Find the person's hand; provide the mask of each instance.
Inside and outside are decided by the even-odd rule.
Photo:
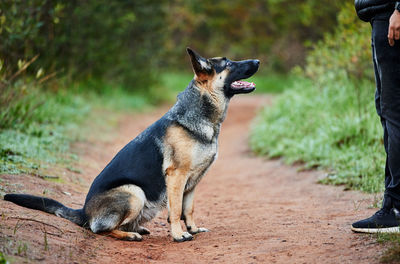
[[[393,14],[391,16],[389,22],[388,38],[389,44],[390,46],[394,46],[395,42],[395,40],[399,40],[400,38],[400,12],[397,10],[395,10]]]

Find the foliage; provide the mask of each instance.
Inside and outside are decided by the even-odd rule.
[[[95,90],[91,88],[83,87],[83,83],[76,87],[68,89],[61,89],[56,92],[43,90],[38,83],[28,79],[21,78],[11,84],[2,83],[0,98],[2,102],[0,106],[0,173],[27,173],[40,174],[50,163],[63,163],[67,165],[76,158],[74,154],[68,152],[70,143],[85,132],[79,125],[89,117],[90,110],[100,106],[109,109],[130,109],[144,108],[148,103],[147,97],[131,94],[120,88],[103,87],[103,97],[94,92],[82,94],[79,90]],[[94,120],[103,117],[90,117]]]
[[[303,77],[295,75],[282,74],[274,73],[260,73],[246,80],[247,81],[256,83],[256,88],[255,93],[263,93],[278,94],[283,92],[293,86],[297,82],[303,80]]]
[[[50,73],[56,73],[60,76],[69,76],[73,80],[93,78],[122,83],[129,90],[143,89],[154,82],[153,69],[155,65],[154,59],[158,53],[160,44],[163,38],[161,29],[163,18],[163,13],[158,2],[153,0],[137,1],[127,1],[121,0],[107,1],[103,0],[73,1],[28,0],[24,1],[5,0],[0,2],[0,54],[7,72],[15,72],[18,60],[25,59],[40,55],[38,61],[31,68],[35,73],[41,68]]]
[[[311,0],[295,1],[283,0],[243,1],[245,0],[223,1],[177,0],[166,2],[151,0],[136,1],[116,0],[111,1],[99,0],[76,1],[46,0],[5,0],[0,2],[0,57],[3,61],[5,70],[9,75],[17,70],[18,60],[28,60],[39,54],[38,60],[28,69],[27,74],[34,75],[40,70],[42,74],[53,77],[68,77],[67,80],[84,81],[91,79],[100,80],[107,83],[122,85],[124,89],[146,93],[149,87],[159,80],[156,76],[159,68],[168,69],[172,66],[179,69],[188,66],[184,50],[185,46],[192,46],[209,57],[221,54],[234,58],[258,57],[274,70],[286,70],[303,61],[307,44],[318,40],[324,32],[331,31],[335,26],[336,13],[341,3],[346,1]],[[60,84],[53,82],[47,85],[57,88]]]
[[[306,167],[316,167],[320,166],[331,171],[324,181],[336,184],[344,184],[352,188],[372,192],[383,191],[383,181],[384,151],[381,138],[382,134],[380,124],[375,112],[373,97],[373,82],[368,78],[361,78],[371,73],[372,64],[366,51],[361,50],[369,43],[368,25],[357,21],[352,4],[346,4],[339,16],[339,25],[334,34],[327,34],[322,42],[318,43],[308,59],[308,63],[305,71],[313,79],[307,81],[297,82],[292,89],[284,93],[278,100],[273,108],[265,108],[260,114],[252,132],[251,143],[253,150],[260,154],[276,157],[283,156],[285,160],[291,163],[298,161],[304,162]]]
[[[15,102],[19,104],[26,101],[30,104],[39,105],[30,113],[29,121],[21,120],[17,112],[14,121],[14,122],[0,130],[0,173],[26,173],[41,174],[50,164],[59,163],[64,166],[69,166],[70,162],[76,160],[77,156],[69,151],[70,143],[85,136],[87,126],[83,125],[83,121],[91,120],[91,122],[98,122],[95,120],[100,120],[104,124],[108,122],[105,117],[101,115],[97,115],[95,109],[101,108],[110,110],[114,112],[123,109],[144,109],[148,104],[147,97],[129,94],[122,89],[116,89],[105,91],[103,96],[99,96],[96,92],[83,95],[70,90],[61,90],[56,93],[52,92],[45,92],[42,90],[34,96],[27,94],[28,98],[23,96],[20,101]],[[10,107],[16,107],[11,104]]]
[[[3,252],[0,251],[0,264],[8,264],[9,263],[5,257]]]
[[[166,19],[169,26],[165,46],[169,61],[174,65],[181,65],[182,51],[185,46],[190,46],[209,56],[223,55],[232,58],[241,58],[256,57],[266,63],[263,67],[282,71],[286,71],[295,65],[303,62],[306,50],[307,42],[311,43],[321,38],[324,32],[330,31],[336,27],[336,15],[341,4],[346,1],[310,0],[297,1],[289,0],[265,0],[261,1],[249,0],[216,1],[211,0],[173,0],[167,7],[167,15]]]
[[[245,58],[252,56],[270,60],[269,65],[275,69],[285,69],[301,60],[305,50],[305,42],[317,40],[323,33],[332,29],[335,24],[335,17],[340,1],[322,1],[310,0],[300,1],[278,0],[251,1],[235,0],[228,3],[223,1],[176,0],[168,2],[149,0],[138,1],[112,0],[63,1],[59,0],[0,0],[0,94],[0,147],[1,171],[13,172],[39,170],[38,159],[44,160],[44,164],[59,160],[58,156],[50,153],[65,153],[72,138],[69,130],[87,117],[90,108],[97,104],[112,108],[143,107],[149,103],[156,103],[168,98],[175,98],[177,92],[184,89],[192,77],[183,73],[171,73],[171,66],[188,68],[189,63],[184,50],[185,46],[193,46],[206,55],[222,55]],[[257,77],[253,79],[259,88],[279,91],[287,82],[278,76],[270,75],[265,78]],[[160,69],[169,69],[167,74],[160,73]]]
[[[338,24],[333,34],[325,34],[324,38],[315,45],[313,50],[306,60],[307,63],[305,72],[309,77],[318,82],[320,78],[324,79],[327,74],[338,75],[344,75],[352,80],[357,79],[365,79],[373,81],[373,69],[371,65],[372,56],[371,53],[370,34],[371,28],[369,24],[360,22],[354,11],[353,3],[346,3],[343,9],[338,15]]]
[[[62,160],[67,160],[71,158],[70,154],[60,155],[67,152],[71,139],[71,135],[68,136],[68,131],[74,127],[86,117],[90,108],[81,96],[76,96],[60,92],[56,94],[40,91],[35,86],[28,86],[31,91],[24,93],[24,86],[21,87],[16,83],[14,87],[14,91],[21,91],[2,113],[7,112],[7,120],[2,120],[0,134],[0,173],[15,173],[26,172],[33,173],[44,167],[49,163],[53,163]]]
[[[0,172],[15,173],[21,172],[36,173],[49,163],[62,162],[73,157],[67,151],[70,143],[76,136],[70,131],[78,131],[76,126],[87,117],[91,108],[100,105],[110,108],[138,108],[148,104],[155,81],[155,61],[163,35],[161,29],[163,18],[162,8],[156,1],[148,0],[137,2],[120,0],[110,1],[67,1],[31,0],[23,1],[6,0],[0,2],[0,81]],[[108,97],[100,97],[93,92]],[[131,92],[129,96],[125,91]]]

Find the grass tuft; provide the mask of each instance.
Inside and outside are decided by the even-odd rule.
[[[9,264],[9,263],[6,258],[4,253],[0,251],[0,264]]]
[[[362,190],[368,192],[379,192],[383,190],[384,152],[382,141],[382,130],[375,109],[373,98],[373,84],[366,82],[360,84],[362,89],[357,90],[352,82],[343,75],[341,79],[335,78],[324,80],[324,87],[310,80],[303,80],[296,82],[293,88],[282,94],[273,107],[268,107],[262,110],[252,128],[250,143],[253,150],[260,155],[266,155],[272,158],[281,157],[288,163],[304,162],[306,168],[320,167],[328,171],[327,177],[320,182],[341,185],[345,185],[349,188]]]
[[[378,234],[377,241],[380,243],[389,243],[390,245],[387,249],[383,254],[380,260],[381,263],[400,263],[400,234],[391,234],[381,233],[383,234]]]
[[[38,87],[28,82],[16,82],[12,88],[6,90],[10,93],[0,95],[0,99],[8,102],[7,106],[2,105],[2,114],[0,118],[0,174],[12,174],[25,173],[37,175],[42,175],[46,169],[56,163],[68,168],[73,168],[71,164],[78,157],[69,151],[71,142],[83,137],[85,132],[83,122],[91,118],[103,119],[101,116],[95,117],[91,114],[96,108],[108,109],[115,111],[130,109],[144,109],[151,103],[147,95],[129,94],[120,87],[104,86],[101,93],[89,92],[83,92],[86,90],[95,90],[86,88],[82,84],[61,89],[55,92]],[[85,85],[94,85],[93,81]],[[102,85],[96,81],[95,84]]]

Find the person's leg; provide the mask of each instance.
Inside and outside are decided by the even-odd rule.
[[[376,87],[375,96],[375,104],[377,113],[380,118],[380,120],[383,130],[383,139],[384,147],[386,155],[385,170],[385,190],[389,185],[391,181],[391,176],[388,164],[388,135],[385,118],[382,116],[381,105],[381,90],[382,92],[381,83],[380,72],[378,67],[378,63],[376,57],[376,53],[374,41],[374,32],[371,39],[372,45],[371,44],[372,50],[372,54],[374,70]],[[384,196],[384,200],[382,204],[382,207],[387,206],[392,207],[391,204],[391,200],[390,203],[386,197],[386,202]]]
[[[386,154],[385,175],[385,189],[390,184],[391,178],[390,171],[388,165],[387,152],[388,154],[388,135],[386,125],[386,121],[382,115],[381,106],[381,81],[377,63],[376,56],[375,46],[374,41],[374,37],[371,38],[372,46],[371,44],[372,50],[372,54],[374,70],[376,87],[375,96],[375,104],[377,113],[380,118],[380,121],[382,125],[383,131],[383,137],[384,147]]]
[[[388,43],[387,37],[388,25],[388,21],[381,20],[373,21],[373,32],[372,36],[374,49],[374,62],[376,65],[378,77],[377,90],[380,89],[380,93],[377,111],[381,118],[384,131],[384,142],[387,158],[385,172],[385,196],[388,195],[395,201],[400,201],[400,43],[396,42],[395,46],[391,47]]]
[[[396,208],[400,210],[400,126],[387,120],[386,125],[388,136],[388,142],[387,165],[387,169],[390,177],[386,177],[385,182],[385,188],[386,186],[385,195],[391,196],[394,200],[394,204],[393,204]]]
[[[399,226],[400,214],[393,206],[400,209],[400,194],[399,189],[400,185],[400,128],[400,78],[400,60],[400,45],[398,42],[396,50],[387,51],[387,48],[391,48],[388,43],[387,37],[388,21],[375,20],[372,24],[373,28],[372,35],[372,47],[376,84],[375,104],[377,112],[380,117],[384,134],[384,145],[387,156],[385,170],[385,194],[382,207],[378,212],[371,217],[352,224],[352,230],[356,232],[376,233],[377,232],[400,232]],[[390,56],[398,56],[395,60]],[[395,101],[399,104],[394,105]]]
[[[376,110],[381,122],[383,130],[383,139],[384,147],[386,155],[385,170],[385,190],[389,185],[392,179],[388,163],[388,132],[386,122],[386,120],[382,114],[381,104],[382,92],[382,84],[381,79],[382,69],[381,69],[377,59],[377,51],[376,49],[380,50],[379,39],[378,42],[378,47],[374,44],[378,36],[380,37],[379,32],[382,33],[382,26],[385,27],[387,23],[382,22],[378,22],[373,26],[372,39],[371,38],[372,46],[372,50],[375,79],[376,84],[375,101]],[[389,200],[386,193],[381,207],[387,207],[392,208],[392,202],[390,198]]]

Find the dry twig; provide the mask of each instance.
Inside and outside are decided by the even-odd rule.
[[[64,232],[63,230],[62,230],[58,227],[51,224],[46,223],[39,220],[34,219],[30,218],[14,217],[9,217],[7,218],[17,219],[23,221],[30,221],[40,223],[44,225],[46,225],[56,229],[62,234],[58,234],[47,232],[46,230],[46,233],[52,235],[60,237],[62,236],[60,235],[65,233]]]

